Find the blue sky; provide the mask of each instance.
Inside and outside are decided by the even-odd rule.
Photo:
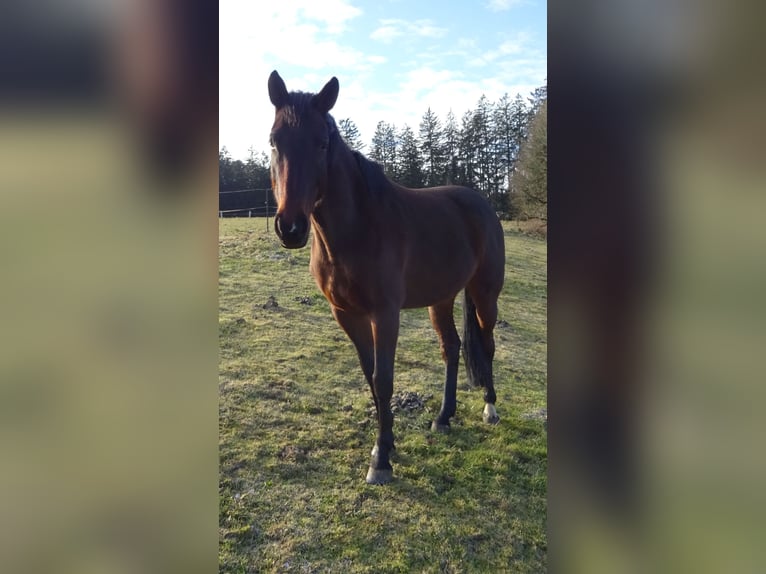
[[[273,69],[277,69],[290,90],[318,91],[334,75],[340,82],[339,98],[332,113],[336,120],[349,117],[358,125],[364,142],[368,145],[378,121],[383,120],[401,127],[406,123],[417,132],[421,117],[429,107],[443,120],[450,108],[458,118],[468,109],[473,109],[482,93],[494,102],[505,93],[527,95],[546,80],[546,3],[541,0],[490,0],[449,2],[428,0],[274,0],[270,2],[226,0],[220,1],[219,141],[235,158],[244,159],[250,147],[265,152],[274,111],[268,99],[267,78]]]

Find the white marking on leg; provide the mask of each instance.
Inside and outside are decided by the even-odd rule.
[[[485,407],[483,413],[483,419],[485,423],[495,424],[499,422],[499,417],[493,404],[485,403]]]

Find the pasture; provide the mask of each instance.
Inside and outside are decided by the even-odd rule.
[[[457,409],[450,434],[433,433],[429,426],[439,410],[445,374],[438,343],[426,309],[402,310],[394,380],[394,481],[385,487],[367,485],[364,480],[376,434],[373,402],[352,345],[334,319],[308,271],[309,249],[284,250],[262,219],[219,219],[219,459],[219,570],[223,573],[256,572],[541,572],[546,570],[546,242],[518,233],[515,223],[505,222],[506,272],[496,331],[495,384],[500,424],[491,427],[482,423],[482,390],[468,387],[461,359],[458,382]],[[458,330],[462,333],[461,295],[455,309]]]

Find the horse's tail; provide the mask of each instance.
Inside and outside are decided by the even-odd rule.
[[[477,317],[475,305],[466,288],[464,295],[463,313],[464,317],[464,328],[462,346],[463,356],[469,383],[476,387],[487,387],[492,388],[492,358],[483,344],[481,332]]]

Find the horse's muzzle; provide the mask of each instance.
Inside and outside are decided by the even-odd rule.
[[[307,217],[302,214],[297,215],[293,221],[287,221],[281,214],[277,214],[275,218],[275,231],[281,241],[283,247],[290,249],[302,248],[306,245],[308,237],[309,225]]]

